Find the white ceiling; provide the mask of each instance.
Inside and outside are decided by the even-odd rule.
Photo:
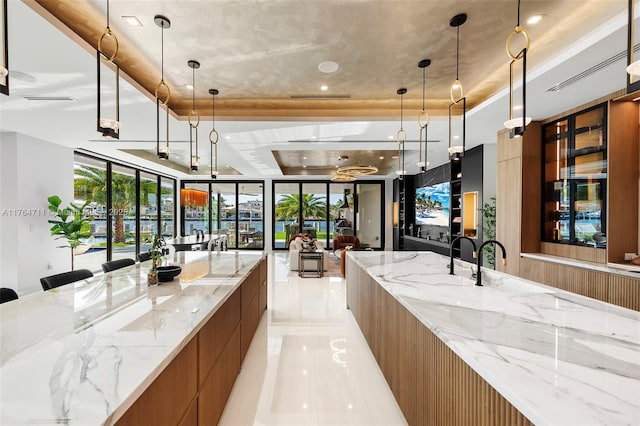
[[[121,80],[121,141],[103,140],[96,130],[96,58],[18,0],[9,0],[9,44],[11,80],[11,97],[0,96],[0,130],[18,132],[63,145],[91,151],[182,178],[189,175],[120,151],[124,149],[140,149],[155,150],[156,114],[155,102],[125,81]],[[282,174],[271,154],[271,150],[350,150],[354,149],[385,150],[396,149],[397,143],[387,138],[397,133],[399,121],[216,121],[216,127],[221,135],[219,150],[221,166],[227,164],[250,178],[281,178]],[[626,10],[594,28],[588,36],[569,44],[551,60],[528,71],[527,113],[536,120],[543,119],[625,87],[625,59],[621,60],[558,92],[546,92],[549,88],[626,49]],[[486,143],[494,143],[508,112],[507,80],[503,89],[467,113],[467,148]],[[447,162],[448,128],[447,117],[433,117],[429,130],[429,158],[432,167]],[[189,133],[187,123],[170,118],[170,136],[173,159],[177,154],[186,163],[189,157]],[[204,168],[208,167],[209,145],[206,139],[212,124],[203,121],[200,126],[201,162]],[[23,98],[28,95],[69,96],[76,101],[30,101]],[[409,142],[408,174],[416,173],[417,145]],[[418,140],[418,129],[414,117],[404,117],[409,140]],[[556,19],[559,25],[566,25],[560,17],[548,16],[544,19]],[[617,7],[626,0],[610,1]],[[530,54],[535,55],[535,39]],[[32,80],[18,73],[25,73],[36,80]]]

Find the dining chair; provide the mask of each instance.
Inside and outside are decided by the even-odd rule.
[[[119,259],[106,262],[102,264],[102,268],[105,273],[112,271],[129,266],[134,265],[136,260],[128,258]]]
[[[0,304],[14,300],[18,299],[18,295],[17,294],[13,289],[9,288],[0,288]]]
[[[87,269],[81,269],[62,273],[40,278],[41,285],[45,291],[87,278],[93,277],[93,273]]]
[[[149,252],[141,252],[143,253],[139,253],[137,257],[139,262],[143,262],[151,259],[151,253]]]

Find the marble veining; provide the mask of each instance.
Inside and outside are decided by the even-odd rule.
[[[45,292],[32,294],[0,306],[0,425],[41,424],[95,425],[114,423],[153,381],[233,292],[263,257],[263,253],[205,252],[176,252],[171,263],[182,265],[183,271],[180,278],[171,282],[149,287],[146,283],[149,261]]]
[[[620,307],[494,271],[483,270],[483,287],[476,287],[470,276],[469,264],[458,262],[456,276],[448,275],[446,257],[431,252],[349,252],[349,256],[405,307],[520,411],[536,424],[577,425],[640,425],[640,313]]]

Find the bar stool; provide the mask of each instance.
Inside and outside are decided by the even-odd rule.
[[[119,259],[106,262],[102,264],[102,268],[105,273],[133,265],[135,264],[135,260],[128,258]]]
[[[18,299],[18,295],[17,294],[13,289],[9,288],[0,288],[0,304],[14,300]]]
[[[45,291],[74,282],[92,277],[93,277],[93,273],[87,269],[80,269],[76,270],[41,278],[40,277],[40,281],[44,291]]]

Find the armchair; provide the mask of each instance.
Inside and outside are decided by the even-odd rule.
[[[289,240],[288,244],[289,252],[289,258],[290,270],[295,271],[299,270],[299,253],[302,248],[302,234],[297,234],[292,236]],[[327,271],[329,269],[328,256],[326,253],[323,257],[323,270]],[[321,241],[316,241],[316,245],[317,249],[316,251],[320,250],[321,251],[325,249]]]
[[[333,240],[333,249],[334,255],[336,250],[341,249],[347,246],[351,246],[355,249],[360,249],[360,242],[358,238],[353,236],[342,235],[344,236],[335,236]]]

